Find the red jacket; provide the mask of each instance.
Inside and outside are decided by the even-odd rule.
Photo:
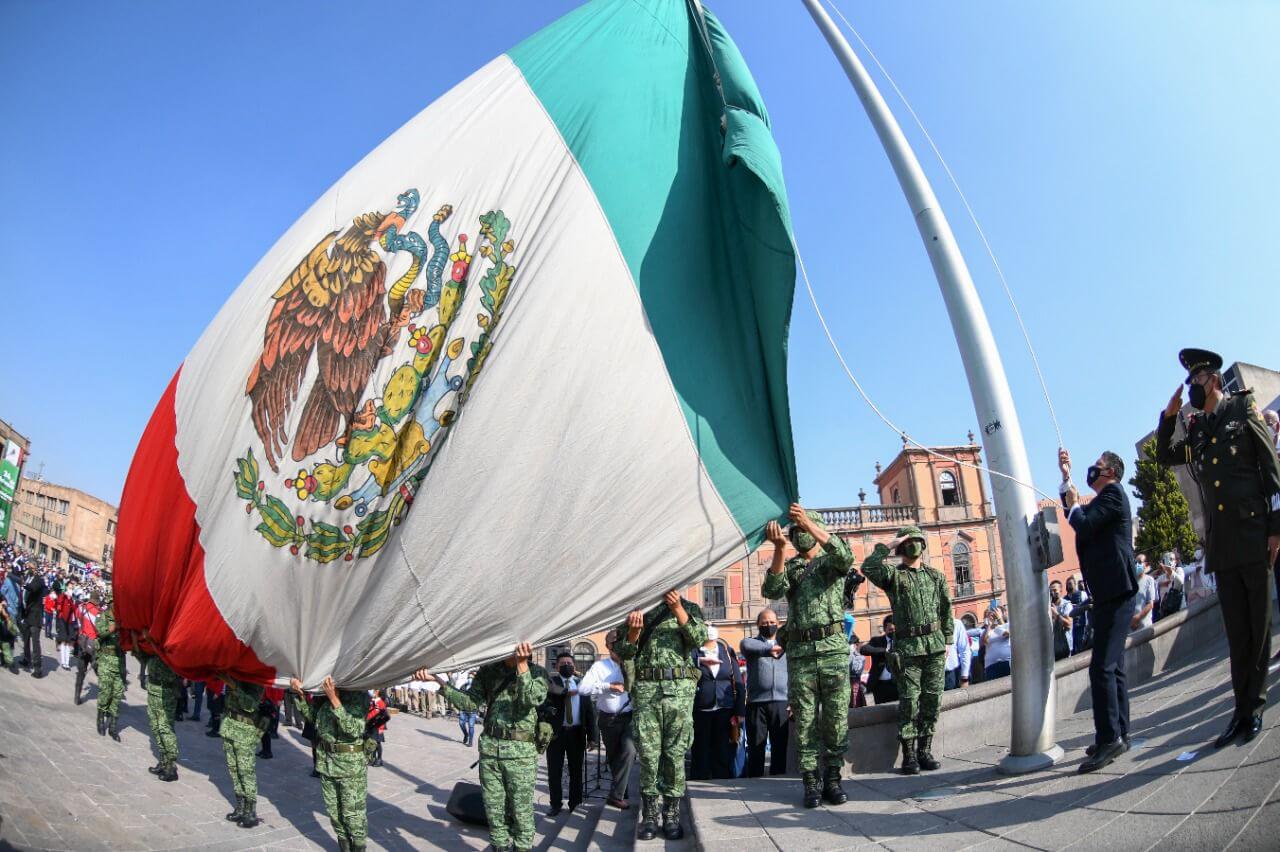
[[[385,701],[380,698],[371,699],[371,705],[366,717],[367,721],[373,719],[381,710],[385,710],[387,706]],[[377,728],[378,733],[384,733],[386,725],[384,724]]]
[[[55,611],[58,619],[70,621],[73,616],[75,607],[75,603],[69,594],[63,592],[58,595],[55,602]]]

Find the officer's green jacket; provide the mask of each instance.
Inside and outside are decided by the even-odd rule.
[[[257,684],[247,683],[229,678],[226,682],[226,700],[225,709],[227,713],[236,712],[249,717],[254,721],[246,721],[228,716],[224,723],[229,719],[237,723],[242,723],[257,730],[258,725],[257,715],[264,691],[263,687]]]
[[[838,535],[831,535],[822,548],[823,552],[810,561],[798,556],[787,561],[783,571],[777,574],[766,572],[762,587],[762,596],[772,600],[787,599],[787,611],[785,645],[787,657],[794,660],[831,653],[848,656],[848,643],[842,629],[815,641],[799,641],[792,631],[820,628],[833,624],[843,625],[844,613],[843,597],[844,579],[853,563],[853,555],[846,542]]]
[[[533,739],[538,721],[537,710],[546,698],[549,685],[547,673],[542,667],[530,664],[525,672],[517,674],[502,659],[480,667],[467,690],[460,690],[450,685],[442,685],[442,693],[460,711],[475,711],[485,707],[485,722],[479,742],[479,755],[483,758],[507,758],[536,757],[537,749]],[[491,734],[499,732],[517,732],[528,736],[528,741],[501,739]]]
[[[1280,534],[1280,464],[1269,432],[1249,391],[1224,397],[1211,417],[1207,412],[1194,412],[1188,419],[1186,438],[1175,445],[1172,440],[1177,417],[1162,415],[1157,432],[1156,458],[1161,463],[1170,466],[1188,464],[1199,483],[1206,526],[1206,571],[1234,571],[1254,564],[1269,568],[1266,547],[1267,535]]]
[[[887,546],[880,542],[862,565],[862,572],[870,582],[884,591],[890,600],[895,628],[894,651],[903,656],[917,656],[945,652],[953,627],[952,605],[949,584],[945,576],[922,561],[916,568],[909,568],[902,564],[888,566],[885,559],[892,554]],[[935,624],[934,629],[925,635],[913,636],[909,634],[918,629]]]
[[[113,613],[110,607],[103,607],[95,619],[94,624],[97,637],[96,641],[100,649],[114,649],[118,647],[118,637],[117,628]]]
[[[642,669],[682,668],[693,671],[690,676],[682,680],[658,680],[642,679],[647,688],[666,695],[692,695],[693,686],[699,677],[690,654],[707,640],[706,624],[699,606],[681,598],[681,603],[688,617],[686,622],[682,627],[664,600],[645,613],[641,637],[648,633],[643,649],[629,640],[629,629],[625,621],[618,628],[618,639],[613,648],[628,671],[628,682]]]
[[[158,689],[176,689],[180,684],[181,678],[158,656],[147,656],[147,669],[148,687],[154,684]]]
[[[352,752],[333,752],[318,744],[362,745],[366,716],[370,705],[368,692],[353,690],[338,690],[339,708],[334,708],[325,694],[313,702],[302,701],[298,703],[298,708],[306,720],[313,723],[317,731],[316,771],[330,778],[355,778],[367,771],[367,762],[363,749]]]

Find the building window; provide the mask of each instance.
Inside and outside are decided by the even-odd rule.
[[[705,580],[702,587],[702,605],[703,615],[706,620],[723,620],[726,616],[726,598],[724,581],[720,578]]]
[[[107,533],[110,535],[116,535],[117,521],[112,519],[108,519],[107,524]]]
[[[55,547],[51,552],[51,559],[54,564],[60,564],[61,560],[61,551]]]
[[[901,504],[899,488],[895,485],[892,490],[891,498],[894,505],[899,505]]]
[[[577,642],[573,647],[573,655],[576,669],[580,676],[586,673],[589,668],[596,662],[597,656],[597,650],[593,643],[588,640]]]
[[[953,473],[949,471],[943,471],[939,478],[939,482],[942,501],[942,506],[955,506],[960,505],[960,497],[956,479]]]
[[[956,595],[961,597],[973,595],[973,586],[971,569],[970,552],[968,545],[961,541],[957,541],[953,546],[951,552],[955,578],[956,590]]]

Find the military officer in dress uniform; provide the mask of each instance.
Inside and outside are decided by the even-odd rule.
[[[1183,349],[1178,356],[1188,375],[1189,401],[1195,411],[1186,419],[1184,440],[1175,444],[1172,437],[1182,404],[1181,384],[1161,416],[1157,434],[1157,460],[1166,465],[1187,464],[1199,485],[1205,521],[1205,570],[1214,573],[1229,647],[1235,711],[1227,729],[1214,743],[1219,748],[1239,737],[1249,742],[1261,732],[1270,644],[1270,569],[1280,548],[1280,460],[1249,389],[1228,395],[1222,389],[1222,357],[1202,349]]]

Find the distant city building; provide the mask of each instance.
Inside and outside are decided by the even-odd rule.
[[[844,538],[853,552],[856,567],[880,543],[888,543],[902,525],[915,524],[924,531],[927,541],[926,561],[951,580],[955,614],[972,627],[981,623],[984,611],[994,597],[1004,602],[1005,582],[995,518],[985,488],[985,476],[973,466],[981,466],[981,450],[969,435],[969,444],[922,449],[907,446],[884,468],[877,464],[874,482],[880,502],[867,505],[865,492],[860,490],[858,505],[819,509],[829,529]],[[756,616],[766,607],[773,608],[785,622],[786,602],[770,602],[760,595],[761,585],[773,557],[773,546],[766,541],[755,552],[701,583],[681,590],[685,598],[699,604],[708,622],[717,625],[721,636],[735,648],[744,636],[754,634]],[[864,641],[881,633],[880,624],[890,609],[886,596],[867,581],[859,590],[854,605],[855,631]],[[603,631],[545,648],[547,656],[560,647],[570,647],[579,666],[604,654]],[[1071,532],[1059,510],[1066,560],[1049,571],[1049,580],[1080,575]],[[787,545],[788,559],[795,552]],[[657,601],[644,601],[645,609]]]
[[[12,523],[17,491],[23,468],[30,451],[30,441],[5,421],[0,420],[0,541],[7,541],[12,539]]]
[[[92,562],[110,568],[113,560],[118,520],[117,507],[77,489],[23,476],[14,510],[11,537],[19,546],[60,566],[78,566]]]

